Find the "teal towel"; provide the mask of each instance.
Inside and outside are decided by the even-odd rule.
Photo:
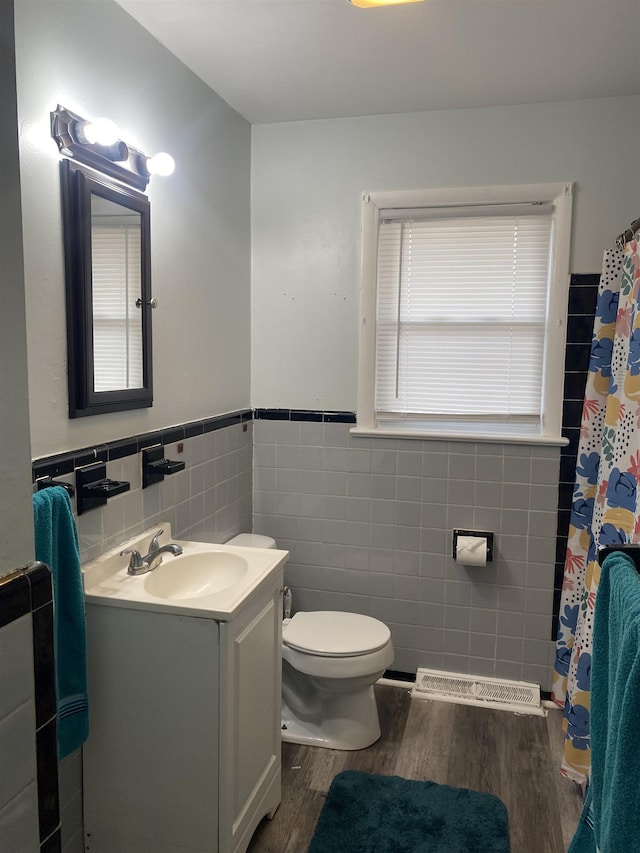
[[[582,811],[577,828],[567,853],[597,853],[595,841],[593,817],[593,804],[591,794],[591,788],[589,785],[586,795]]]
[[[59,485],[36,492],[33,497],[36,559],[46,563],[52,571],[54,606],[54,636],[56,671],[58,758],[63,758],[81,746],[88,736],[88,713],[86,663],[86,634],[83,587],[81,573],[77,531],[68,493]]]
[[[594,847],[603,853],[638,853],[640,841],[640,751],[639,747],[640,729],[640,576],[632,560],[624,553],[614,552],[603,561],[595,608],[591,681],[590,731],[591,737],[591,773],[590,796],[584,804],[587,811],[591,799]],[[571,853],[580,853],[594,849],[587,841],[588,815],[584,814],[574,842],[582,835],[584,842],[581,846],[570,846]]]

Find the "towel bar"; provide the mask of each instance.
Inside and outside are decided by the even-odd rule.
[[[184,461],[175,461],[164,458],[164,449],[162,445],[157,445],[142,451],[142,488],[144,489],[153,484],[158,483],[163,481],[165,475],[169,475],[184,470],[186,466]]]
[[[67,482],[55,480],[49,475],[47,475],[36,479],[37,490],[40,491],[46,488],[57,486],[63,487],[72,498],[75,493],[73,486]]]
[[[621,544],[619,545],[603,546],[599,548],[598,555],[598,561],[601,566],[606,557],[610,554],[616,552],[621,552],[626,554],[634,562],[636,569],[640,572],[640,544]]]
[[[78,516],[89,510],[106,504],[107,499],[130,490],[130,483],[126,481],[116,481],[106,477],[106,467],[105,463],[98,462],[76,469],[77,503],[77,512]]]

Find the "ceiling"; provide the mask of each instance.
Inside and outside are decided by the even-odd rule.
[[[439,0],[373,9],[358,9],[344,0],[117,0],[121,6],[252,124],[327,118],[569,100],[640,93],[640,0]]]

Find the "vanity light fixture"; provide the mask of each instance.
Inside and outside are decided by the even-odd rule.
[[[109,119],[103,118],[88,120],[74,113],[59,104],[55,111],[51,112],[51,133],[58,146],[60,153],[93,168],[138,190],[145,190],[151,174],[166,176],[173,172],[175,164],[169,154],[162,153],[149,158],[143,151],[139,150],[119,139],[119,132],[114,122]]]
[[[347,0],[353,5],[360,8],[369,8],[410,3],[419,2],[423,2],[423,0]]]

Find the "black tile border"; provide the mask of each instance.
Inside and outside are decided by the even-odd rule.
[[[61,842],[61,830],[57,829],[51,836],[41,843],[40,848],[40,853],[61,853],[62,849]]]
[[[600,281],[600,273],[591,273],[589,274],[572,274],[570,280],[570,287],[591,286],[598,286]]]
[[[57,477],[75,473],[75,469],[96,461],[111,461],[135,455],[144,449],[159,444],[166,445],[209,432],[237,424],[251,421],[255,415],[251,408],[235,412],[173,426],[104,443],[91,448],[84,448],[33,460],[32,465],[32,482],[43,476]]]
[[[25,569],[23,570],[27,578],[30,585],[31,597],[31,609],[34,611],[48,604],[52,604],[53,598],[51,573],[48,566],[40,561],[36,561]]]
[[[570,443],[561,449],[557,515],[556,556],[554,568],[554,592],[552,612],[551,641],[556,640],[565,558],[574,484],[585,388],[590,357],[592,333],[600,278],[600,274],[574,274],[570,278],[566,348],[565,353],[562,434]]]
[[[409,683],[414,683],[416,680],[416,675],[412,673],[409,673],[401,671],[397,671],[392,669],[387,669],[383,674],[383,678],[388,678],[386,679],[401,681]]]
[[[54,623],[53,602],[34,610],[32,614],[33,627],[35,709],[36,713],[36,729],[40,728],[56,715],[55,657],[53,640],[54,632]]]
[[[289,409],[263,409],[254,409],[254,415],[256,419],[281,420],[290,420],[291,410]]]
[[[587,342],[573,342],[568,340],[566,350],[566,370],[569,371],[587,372],[589,363],[591,350],[591,341]]]
[[[0,628],[5,626],[31,612],[30,586],[23,570],[17,570],[0,579]]]
[[[56,721],[55,717],[37,731],[36,737],[37,755],[37,778],[40,839],[41,843],[50,837],[60,826],[59,805],[59,795],[57,765],[57,734]]]
[[[564,401],[579,401],[581,406],[583,405],[586,382],[586,371],[566,371],[565,375],[564,390]]]
[[[337,423],[352,424],[356,424],[356,413],[351,411],[299,410],[301,409],[254,409],[254,416],[256,420],[272,420],[306,422]]]
[[[60,850],[60,826],[57,753],[57,733],[54,642],[53,635],[53,595],[50,569],[46,564],[37,561],[0,578],[0,628],[28,614],[32,614],[34,685],[36,727],[34,734],[36,740],[39,835],[41,853],[55,853]]]
[[[257,420],[271,420],[330,423],[356,424],[356,413],[349,411],[333,411],[290,409],[269,409],[261,408],[243,410],[177,425],[104,443],[91,448],[84,448],[33,460],[32,465],[32,483],[44,476],[56,477],[73,474],[76,468],[98,461],[112,461],[135,455],[145,449],[159,444],[164,446],[224,428]]]
[[[574,315],[586,314],[592,317],[592,307],[597,297],[598,283],[594,284],[577,286],[571,286],[569,293],[569,314]]]
[[[324,415],[323,411],[305,410],[290,410],[290,418],[292,421],[307,422],[322,422]]]

